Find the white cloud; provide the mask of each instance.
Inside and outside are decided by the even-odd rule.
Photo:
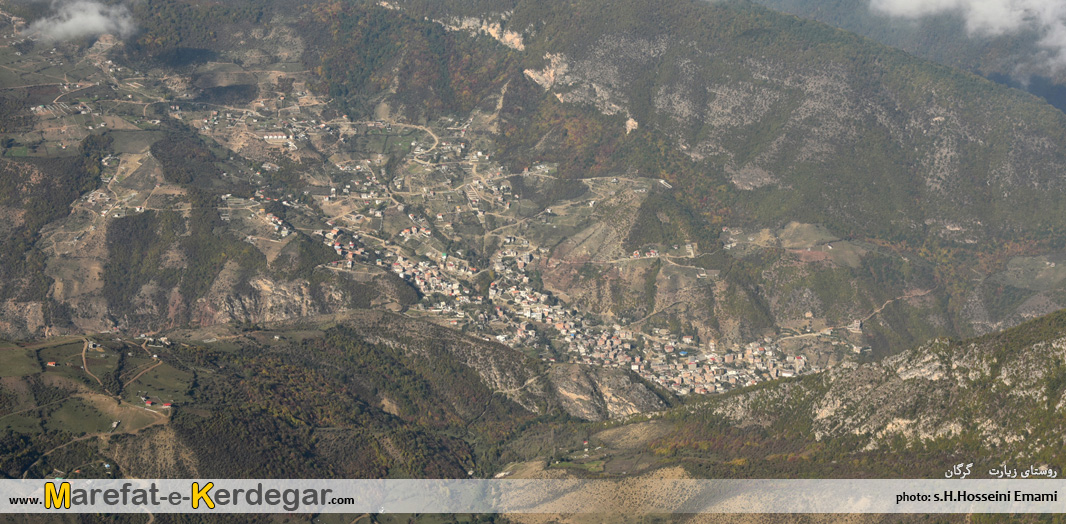
[[[135,23],[129,10],[122,5],[110,6],[90,0],[74,0],[55,4],[55,14],[32,22],[25,32],[29,36],[48,41],[64,40],[104,34],[113,34],[123,39],[129,36],[135,31]]]
[[[1052,72],[1060,72],[1066,69],[1066,0],[871,0],[871,8],[876,11],[896,17],[915,18],[945,13],[956,13],[962,16],[970,33],[977,36],[999,36],[1024,32],[1035,32],[1039,37],[1038,45],[1041,49],[1039,56],[1033,59]]]

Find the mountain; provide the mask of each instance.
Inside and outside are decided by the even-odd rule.
[[[868,345],[899,348],[930,335],[980,333],[1058,308],[1054,290],[1008,280],[1006,267],[1059,253],[1061,225],[1049,217],[1059,205],[1061,154],[1063,116],[1042,101],[972,75],[916,59],[848,33],[741,2],[668,2],[653,10],[636,2],[542,4],[534,2],[471,4],[399,2],[390,5],[430,32],[438,26],[498,38],[522,72],[504,78],[499,62],[475,58],[499,87],[499,156],[520,168],[537,161],[557,163],[560,176],[582,178],[625,173],[664,178],[677,190],[664,200],[649,198],[645,214],[617,213],[609,222],[572,235],[626,239],[622,246],[587,258],[594,266],[650,243],[697,243],[699,256],[716,252],[722,244],[744,248],[719,261],[704,258],[694,264],[726,274],[723,285],[702,300],[701,311],[666,311],[698,325],[701,334],[740,339],[764,332],[769,326],[800,325],[807,309],[830,325],[847,324],[890,300],[929,292],[924,303],[892,304],[896,318],[881,314],[868,329]],[[449,98],[468,82],[466,71],[449,66],[435,78],[441,89],[409,92],[394,74],[427,60],[410,47],[396,47],[394,54],[378,57],[384,65],[376,85],[353,84],[352,72],[326,58],[323,73],[335,96],[355,91],[364,105],[385,100],[412,118],[433,116],[436,105],[462,111],[464,102]],[[635,275],[578,295],[583,303],[631,320],[659,312],[651,303],[667,306],[678,301],[631,291],[644,276]],[[584,250],[545,272],[550,280],[570,287],[588,252]],[[345,50],[361,37],[341,22],[333,30]],[[820,241],[805,233],[811,225],[827,227],[829,236]],[[598,298],[609,286],[610,300]],[[679,301],[695,309],[691,297]]]
[[[871,2],[864,0],[840,0],[831,2],[798,0],[765,0],[756,2],[776,10],[823,22],[939,63],[979,74],[1000,83],[1025,90],[1044,99],[1061,110],[1066,109],[1066,78],[1052,66],[1054,62],[1046,46],[1042,46],[1039,32],[1032,27],[1023,27],[1001,34],[988,34],[968,30],[965,18],[957,13],[943,13],[912,19],[893,18],[871,8]],[[1029,17],[1031,21],[1040,17]]]
[[[92,478],[117,476],[418,477],[514,476],[521,478],[625,477],[694,478],[938,478],[960,462],[975,464],[973,478],[989,478],[1004,465],[1021,470],[1060,465],[1066,369],[1066,313],[1059,312],[994,334],[966,340],[938,340],[877,362],[841,366],[818,374],[772,382],[667,408],[651,393],[630,396],[646,414],[630,414],[607,423],[583,420],[567,415],[575,386],[570,365],[556,364],[547,369],[505,347],[455,335],[447,330],[382,313],[349,321],[236,329],[221,327],[172,333],[173,338],[69,337],[0,347],[4,373],[0,395],[0,463],[6,476]],[[595,386],[607,401],[626,396],[606,381]],[[586,376],[606,376],[605,370],[588,370]],[[200,343],[185,337],[209,337]]]
[[[223,477],[462,478],[493,473],[502,443],[513,439],[527,427],[605,419],[664,409],[671,400],[620,370],[585,370],[565,364],[549,371],[539,362],[502,345],[460,335],[451,330],[389,314],[369,312],[351,320],[239,329],[219,328],[209,331],[179,331],[162,338],[81,337],[59,338],[31,344],[5,344],[0,351],[5,370],[0,391],[0,434],[3,472],[8,478],[41,477],[58,470],[71,477],[175,477],[204,475]],[[586,374],[583,394],[575,394],[567,374]],[[194,342],[188,336],[208,337],[210,342]]]
[[[657,415],[602,429],[593,426],[588,440],[596,452],[583,454],[571,445],[560,457],[561,467],[575,474],[600,473],[610,476],[626,471],[636,476],[657,468],[683,467],[685,471],[663,474],[707,478],[940,478],[957,463],[973,463],[974,478],[994,478],[1004,464],[1021,472],[1032,466],[1047,468],[1062,463],[1063,375],[1066,314],[1056,313],[1001,332],[967,340],[938,340],[875,363],[841,367],[800,379],[783,380],[693,402]]]
[[[124,39],[109,34],[54,42],[21,37],[0,52],[8,60],[2,166],[5,259],[0,328],[11,338],[116,331],[129,335],[224,325],[241,326],[341,315],[372,317],[386,311],[501,344],[540,362],[595,367],[556,371],[570,415],[592,418],[621,417],[655,403],[642,379],[682,393],[696,392],[681,379],[698,357],[762,348],[780,358],[805,357],[804,372],[884,357],[939,337],[966,337],[1004,329],[1066,305],[1062,199],[1066,116],[1038,98],[837,29],[746,2],[639,1],[305,2],[298,7],[264,0],[236,5],[168,0],[132,6],[137,32]],[[50,12],[18,4],[5,23],[19,31]],[[774,378],[753,363],[742,379],[721,389]],[[598,389],[606,385],[628,393],[617,403]]]
[[[1061,465],[1066,363],[1066,254],[1063,174],[1066,115],[1038,98],[951,66],[930,62],[849,32],[742,1],[534,0],[255,1],[228,3],[159,0],[129,6],[137,32],[46,41],[21,32],[58,6],[4,3],[2,29],[16,35],[0,54],[0,334],[0,397],[0,472],[7,477],[471,477],[938,478],[959,462],[974,463],[978,477],[1004,464],[1017,469]]]

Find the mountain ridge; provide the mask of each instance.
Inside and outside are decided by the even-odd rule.
[[[6,293],[11,330],[28,337],[48,330],[153,332],[188,325],[273,321],[372,308],[403,312],[511,345],[543,360],[582,362],[611,354],[588,349],[599,342],[633,359],[683,343],[703,352],[767,345],[785,355],[806,354],[818,368],[889,354],[939,336],[968,336],[1012,325],[1066,305],[1061,168],[1066,117],[1030,96],[828,27],[743,2],[670,1],[653,8],[639,2],[330,3],[310,1],[299,15],[262,1],[237,9],[172,1],[133,10],[144,31],[130,41],[66,42],[55,49],[67,60],[89,57],[88,88],[18,88],[11,94],[27,101],[71,101],[80,113],[36,107],[31,129],[10,135],[8,159],[68,155],[55,128],[114,139],[113,149],[100,155],[101,184],[48,224],[34,248],[50,278],[36,295]],[[26,40],[11,58],[28,80],[60,62],[51,52]],[[90,104],[106,114],[108,128],[88,133],[86,122]]]

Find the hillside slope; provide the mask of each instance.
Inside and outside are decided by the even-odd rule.
[[[1061,475],[1066,408],[1063,383],[1066,353],[1066,313],[1059,312],[992,335],[960,341],[941,340],[909,350],[880,362],[839,368],[803,378],[782,380],[717,396],[694,399],[680,407],[644,417],[633,417],[620,424],[582,424],[557,428],[534,426],[505,446],[503,456],[513,462],[504,471],[533,478],[549,478],[560,469],[579,477],[654,476],[701,478],[941,478],[957,464],[972,464],[970,478],[999,478],[999,470],[1006,474],[1051,468]]]
[[[504,257],[508,241],[530,246],[529,281],[591,318],[589,322],[735,345],[787,339],[789,351],[817,351],[826,366],[866,347],[884,355],[939,336],[968,336],[1007,327],[1066,305],[1064,187],[1066,116],[1031,96],[829,27],[744,2],[667,1],[653,6],[638,1],[308,2],[296,12],[266,1],[232,7],[167,0],[134,9],[142,33],[127,41],[67,42],[57,47],[70,63],[91,63],[78,90],[13,86],[25,104],[68,100],[103,108],[116,141],[113,161],[99,174],[108,184],[87,184],[59,202],[25,234],[14,282],[45,266],[31,293],[4,290],[4,331],[19,336],[111,329],[148,331],[231,322],[268,322],[363,308],[399,310],[440,305],[377,262],[385,255],[417,258],[460,252],[472,267],[483,269]],[[9,156],[70,157],[57,128],[88,135],[83,114],[32,112],[29,128],[10,132]],[[49,47],[25,40],[11,57],[30,87],[57,63]],[[456,285],[488,292],[488,275],[464,275]],[[325,236],[343,225],[345,245]],[[807,335],[835,332],[832,342]]]
[[[649,444],[661,456],[672,456],[704,475],[745,475],[901,477],[935,478],[958,462],[974,463],[977,478],[987,478],[989,469],[1004,464],[1055,466],[1063,462],[1063,427],[1066,422],[1066,366],[1066,313],[1059,312],[1004,331],[974,339],[959,341],[938,340],[875,363],[841,367],[816,376],[755,388],[678,411],[668,419],[677,424],[675,433]],[[759,444],[750,447],[738,445],[746,439]]]
[[[1001,83],[1025,90],[1043,98],[1061,110],[1066,109],[1066,79],[1047,48],[1041,45],[1041,36],[1036,29],[1045,21],[1035,16],[1016,27],[1012,24],[1005,24],[1006,31],[992,31],[991,35],[981,31],[968,31],[964,17],[956,13],[946,12],[914,19],[894,18],[873,9],[869,0],[808,1],[804,0],[760,0],[758,4],[802,17],[823,22],[939,63],[977,73]]]
[[[858,316],[886,300],[937,287],[938,313],[912,303],[893,318],[881,316],[867,337],[876,346],[902,347],[930,334],[968,334],[1001,328],[1052,310],[1062,303],[1060,286],[1004,285],[1007,263],[1014,258],[1051,255],[1063,251],[1060,215],[1066,117],[1043,101],[970,74],[917,59],[849,33],[742,2],[666,2],[653,8],[638,2],[533,2],[431,3],[412,1],[392,3],[416,20],[426,16],[455,31],[496,35],[523,73],[512,73],[500,106],[500,154],[520,167],[536,161],[558,162],[563,176],[585,177],[627,172],[667,179],[677,190],[676,202],[665,204],[692,210],[702,219],[669,235],[635,229],[627,248],[667,237],[696,242],[708,252],[718,248],[717,228],[738,226],[742,233],[723,236],[721,244],[741,244],[752,231],[781,228],[793,222],[825,225],[836,238],[863,242],[856,263],[821,254],[813,264],[798,251],[818,245],[769,244],[793,252],[759,248],[737,255],[761,270],[754,292],[733,292],[749,311],[762,310],[779,325],[795,314],[780,306],[793,293],[814,294],[814,312],[838,321]],[[833,281],[846,266],[856,267],[842,288],[821,284],[793,290],[795,280]],[[402,88],[394,93],[364,91],[363,96],[379,96],[419,113]],[[441,80],[456,85],[465,76],[453,73]],[[332,85],[346,85],[343,77],[325,75]],[[716,305],[737,300],[716,293]],[[718,315],[737,318],[739,307]],[[728,263],[708,267],[728,273]]]
[[[505,346],[461,335],[454,331],[388,314],[368,312],[348,322],[293,325],[251,330],[213,328],[209,343],[187,339],[193,332],[170,333],[174,339],[62,338],[21,345],[3,343],[0,355],[0,471],[9,478],[46,476],[53,469],[77,478],[116,475],[144,478],[185,476],[319,478],[462,478],[494,472],[502,445],[532,426],[606,419],[666,408],[665,400],[621,370],[586,371],[565,365],[560,372],[588,373],[586,397],[575,399],[559,373]]]

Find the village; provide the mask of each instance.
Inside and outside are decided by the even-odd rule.
[[[488,340],[494,340],[552,363],[563,362],[628,369],[678,395],[719,393],[770,380],[819,371],[818,366],[809,365],[805,356],[783,353],[770,338],[733,348],[720,348],[715,340],[701,341],[690,335],[677,336],[659,328],[647,333],[601,321],[563,303],[557,296],[537,285],[532,271],[543,250],[518,237],[506,237],[504,248],[493,253],[486,267],[478,268],[458,254],[441,252],[431,229],[421,224],[429,220],[410,213],[404,216],[414,225],[398,231],[393,239],[380,240],[381,230],[370,227],[314,231],[344,259],[332,264],[352,270],[358,264],[371,264],[400,276],[419,291],[424,300],[407,314],[419,315]],[[388,183],[375,186],[387,200]],[[638,256],[654,257],[659,255],[653,248]],[[361,243],[367,241],[381,242],[373,248]],[[364,219],[354,223],[369,226],[370,222]],[[446,221],[442,229],[449,230],[453,225]],[[274,223],[283,232],[286,226]]]
[[[423,300],[408,312],[485,339],[497,341],[551,363],[564,362],[628,369],[647,380],[680,395],[717,393],[770,380],[819,371],[802,355],[784,353],[771,339],[751,342],[741,347],[719,347],[716,340],[701,341],[690,335],[678,335],[657,328],[647,333],[602,321],[564,303],[536,281],[534,267],[547,250],[516,234],[502,235],[500,247],[479,264],[463,257],[462,249],[447,253],[447,246],[467,223],[483,224],[490,218],[498,226],[517,223],[516,209],[521,203],[510,184],[512,177],[551,176],[551,165],[538,165],[519,174],[507,174],[483,152],[473,150],[466,126],[448,127],[449,121],[430,127],[420,127],[421,136],[405,144],[404,170],[385,174],[381,155],[334,154],[328,187],[311,187],[304,193],[328,215],[318,227],[305,231],[334,250],[338,259],[328,265],[335,270],[361,271],[369,266],[394,273],[417,289]],[[287,131],[262,134],[262,143],[287,152],[298,150],[302,141],[319,142],[323,133],[350,139],[368,133],[388,133],[404,125],[382,121],[323,124],[315,118],[291,118],[281,126]],[[280,241],[300,228],[262,209],[257,216],[272,229]],[[659,249],[651,246],[628,255],[632,259],[660,257]],[[292,194],[279,201],[285,206],[311,211]],[[250,204],[279,200],[261,189]],[[218,117],[213,110],[204,125],[213,125]],[[263,163],[261,170],[278,170],[276,163]],[[543,220],[552,215],[550,207],[536,216]],[[261,130],[277,122],[255,122]]]
[[[667,182],[618,176],[585,182],[592,191],[569,194],[555,186],[560,196],[542,201],[537,196],[557,184],[552,163],[537,163],[514,173],[493,159],[494,142],[482,114],[415,124],[388,117],[357,121],[330,109],[329,101],[312,93],[304,77],[290,66],[254,74],[233,70],[233,65],[209,65],[200,77],[253,79],[254,83],[228,87],[252,94],[248,100],[208,101],[192,90],[184,92],[152,75],[117,67],[105,60],[96,60],[79,82],[67,81],[50,101],[26,108],[38,117],[42,147],[66,147],[93,130],[113,129],[126,152],[104,160],[103,187],[86,195],[77,203],[102,221],[151,210],[184,210],[179,190],[159,181],[145,184],[152,153],[134,153],[141,137],[161,129],[164,118],[177,121],[241,156],[220,165],[222,179],[253,183],[254,194],[223,194],[217,207],[222,220],[271,258],[296,237],[304,236],[327,246],[336,257],[320,268],[361,278],[391,272],[418,290],[421,302],[403,312],[517,349],[549,364],[565,362],[626,369],[678,395],[718,393],[766,381],[818,371],[821,366],[767,338],[737,346],[648,325],[637,326],[587,313],[546,288],[539,275],[551,245],[563,238],[579,217],[592,217],[601,199],[673,189]],[[694,256],[693,244],[673,246],[647,245],[623,254],[620,263]],[[99,225],[95,220],[56,245],[71,250]],[[32,60],[20,55],[13,64]]]

